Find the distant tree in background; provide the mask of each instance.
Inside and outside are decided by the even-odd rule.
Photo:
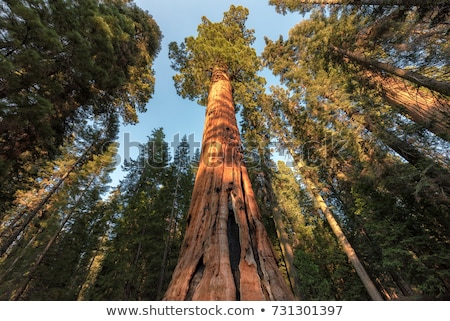
[[[164,139],[164,131],[160,128],[153,131],[142,151],[138,158],[129,162],[126,166],[127,175],[117,188],[118,202],[120,206],[116,211],[110,223],[112,227],[110,239],[105,245],[107,250],[93,286],[86,292],[88,298],[100,300],[160,300],[163,294],[162,290],[166,288],[172,271],[176,263],[182,235],[182,223],[185,218],[189,204],[189,198],[193,183],[193,176],[190,170],[189,147],[184,139],[177,149],[176,156],[173,163],[169,164],[169,153],[168,146]]]

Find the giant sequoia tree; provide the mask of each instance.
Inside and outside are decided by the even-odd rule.
[[[178,262],[164,300],[291,300],[293,296],[279,271],[269,238],[263,224],[243,158],[240,135],[235,116],[235,102],[245,107],[251,100],[254,87],[260,86],[262,80],[255,76],[259,65],[255,51],[250,47],[254,40],[253,32],[244,26],[249,11],[242,7],[231,6],[220,23],[214,23],[203,17],[196,37],[189,37],[180,45],[170,43],[170,56],[173,62],[173,68],[179,73],[174,77],[178,93],[207,105],[200,162],[190,206],[185,236]]]

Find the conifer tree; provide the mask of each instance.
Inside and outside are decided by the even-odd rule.
[[[105,221],[102,213],[98,208],[102,196],[108,189],[109,176],[114,167],[114,158],[116,151],[116,145],[111,143],[114,137],[102,137],[103,129],[99,132],[88,126],[78,135],[93,139],[104,145],[97,149],[96,155],[90,154],[79,166],[76,171],[70,171],[69,178],[54,191],[45,204],[28,222],[21,230],[3,258],[1,263],[3,270],[0,276],[4,282],[2,286],[3,299],[18,300],[72,300],[76,299],[83,278],[93,251],[98,242],[97,236],[105,233]],[[79,139],[69,142],[59,162],[49,164],[50,169],[57,171],[57,166],[72,162],[78,158],[77,148],[82,148],[83,139]],[[27,211],[25,204],[18,204],[14,211]],[[35,190],[23,195],[29,198]],[[44,184],[40,187],[45,190],[49,186]],[[93,144],[88,141],[84,141],[88,146]],[[47,181],[47,177],[43,176],[43,181]],[[39,189],[36,194],[43,194]],[[112,129],[115,124],[109,123]],[[113,129],[111,133],[116,134]]]
[[[93,273],[93,278],[84,293],[85,299],[132,300],[160,300],[176,263],[182,236],[182,224],[185,218],[189,204],[189,199],[193,184],[192,172],[190,171],[189,148],[187,141],[183,139],[174,156],[174,161],[169,164],[169,151],[162,127],[153,131],[147,142],[141,149],[142,153],[135,159],[127,161],[124,167],[127,174],[114,193],[115,197],[110,209],[114,214],[110,222],[111,227],[104,245],[106,250],[98,260],[98,265]]]
[[[190,207],[185,235],[179,259],[164,299],[169,300],[287,300],[293,297],[279,271],[270,242],[263,224],[243,159],[241,142],[235,116],[235,103],[244,107],[253,100],[251,86],[262,82],[256,75],[260,63],[251,45],[254,40],[253,32],[244,26],[249,11],[242,7],[231,6],[221,22],[214,23],[203,17],[198,29],[198,37],[187,37],[183,44],[170,43],[170,54],[174,69],[179,72],[174,78],[178,93],[184,97],[195,99],[207,106],[200,161]]]
[[[45,207],[59,191],[66,181],[73,175],[77,175],[78,171],[97,155],[101,154],[110,145],[116,134],[118,124],[115,115],[99,118],[94,124],[94,126],[88,126],[86,122],[79,124],[77,129],[74,128],[73,137],[67,140],[65,147],[65,152],[56,162],[49,162],[41,171],[39,177],[34,181],[35,188],[24,191],[17,191],[16,196],[15,207],[11,208],[2,219],[0,234],[1,238],[0,247],[0,256],[4,254],[19,237],[30,224],[33,221],[39,220],[38,215],[45,210]],[[98,125],[101,129],[95,128]]]
[[[448,289],[448,269],[444,267],[449,257],[443,254],[449,243],[439,235],[448,234],[448,190],[444,182],[438,182],[435,177],[448,175],[448,159],[441,152],[448,144],[421,128],[420,122],[412,123],[382,95],[378,93],[364,76],[370,73],[373,79],[385,73],[350,63],[328,47],[330,43],[361,51],[372,57],[380,57],[401,68],[407,63],[410,70],[418,71],[439,81],[446,81],[446,56],[439,45],[446,36],[435,17],[445,17],[445,10],[439,6],[434,9],[426,8],[389,8],[383,18],[392,14],[388,22],[383,24],[374,14],[387,8],[355,8],[347,11],[341,7],[326,11],[314,11],[309,19],[304,21],[291,30],[289,39],[269,42],[265,54],[266,62],[288,87],[292,98],[289,108],[284,109],[282,115],[287,121],[284,128],[289,128],[297,141],[293,152],[302,156],[309,166],[315,167],[315,183],[320,182],[319,188],[329,195],[329,199],[346,209],[342,213],[342,227],[358,253],[362,253],[370,273],[381,281],[376,285],[387,299],[415,293],[428,294],[435,298],[442,298]],[[419,245],[428,236],[433,240],[433,246],[426,249]],[[445,129],[446,116],[437,118],[437,123]],[[436,51],[418,50],[413,52],[412,48],[426,48],[426,42]],[[416,98],[416,90],[401,94],[411,95],[410,102]],[[447,103],[446,95],[434,94],[436,98]],[[391,286],[386,283],[394,284],[400,290],[388,293]],[[423,123],[436,123],[434,116]],[[442,173],[437,175],[431,173],[441,167]],[[431,31],[426,38],[418,37]],[[384,30],[381,26],[393,26]],[[410,268],[401,269],[402,264]],[[408,38],[412,43],[405,43]]]
[[[153,93],[154,79],[152,63],[160,48],[161,33],[158,26],[151,16],[129,1],[101,1],[91,0],[75,2],[62,0],[48,1],[43,0],[31,1],[27,0],[13,1],[8,0],[1,3],[0,29],[2,33],[0,44],[0,72],[2,76],[0,80],[0,180],[2,187],[0,202],[3,211],[13,202],[15,190],[29,188],[28,182],[36,177],[38,168],[58,155],[60,146],[78,122],[113,113],[122,116],[125,123],[137,123],[137,113],[145,111],[146,104]]]

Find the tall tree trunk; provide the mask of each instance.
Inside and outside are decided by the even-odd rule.
[[[444,4],[446,0],[296,0],[300,4],[320,4],[343,5],[349,4],[353,5],[394,5],[415,6],[434,5]]]
[[[450,100],[434,95],[426,89],[415,87],[396,77],[388,76],[384,76],[378,73],[367,70],[363,72],[362,81],[368,81],[369,85],[379,89],[386,102],[395,108],[399,108],[401,112],[405,114],[413,121],[419,125],[445,140],[450,141]]]
[[[236,120],[230,80],[225,70],[221,68],[214,68],[212,76],[212,84],[209,92],[200,162],[192,196],[187,222],[187,226],[178,262],[163,300],[291,300],[295,298],[279,271],[274,253],[266,231],[261,220],[260,214],[243,159],[240,136]]]
[[[436,80],[413,71],[411,71],[396,67],[393,65],[388,63],[384,63],[366,56],[364,54],[343,49],[333,45],[329,45],[330,49],[336,53],[343,55],[349,58],[353,61],[365,66],[375,68],[397,76],[401,78],[409,81],[417,85],[425,87],[429,89],[440,93],[444,95],[450,96],[450,82]]]

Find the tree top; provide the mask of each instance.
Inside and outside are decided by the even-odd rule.
[[[255,49],[251,47],[255,39],[253,29],[247,29],[245,25],[249,12],[247,8],[231,5],[229,11],[225,12],[221,22],[212,22],[203,16],[197,30],[197,37],[192,36],[188,37],[180,44],[173,42],[169,44],[169,57],[172,62],[171,67],[178,72],[174,77],[175,85],[178,94],[184,98],[195,100],[202,105],[206,105],[207,97],[211,83],[211,78],[214,68],[226,69],[237,98],[239,95],[241,84],[255,81],[256,73],[260,68],[260,62],[257,56]],[[238,103],[244,102],[238,99]]]

